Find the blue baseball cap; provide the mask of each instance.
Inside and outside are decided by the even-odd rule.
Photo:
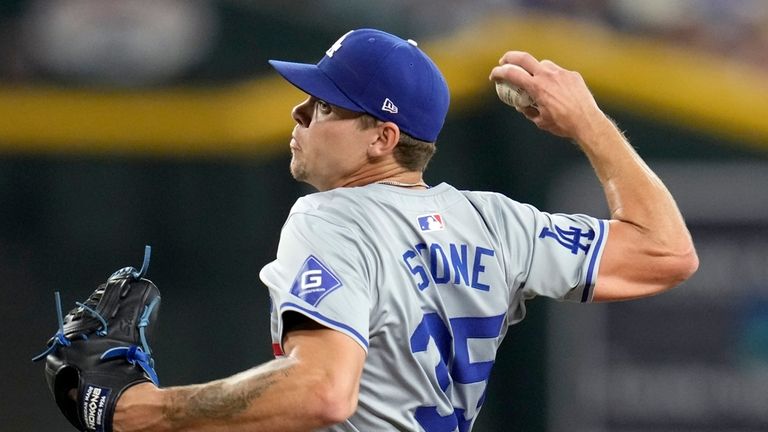
[[[289,82],[306,93],[331,104],[353,111],[366,113],[380,120],[394,122],[405,133],[419,140],[435,142],[443,125],[449,105],[450,95],[445,79],[435,64],[412,40],[404,40],[391,34],[376,29],[358,29],[346,33],[327,50],[324,57],[316,64],[309,64],[270,60],[270,64]]]

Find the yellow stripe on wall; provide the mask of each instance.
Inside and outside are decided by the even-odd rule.
[[[544,15],[517,15],[491,18],[474,24],[446,38],[421,44],[444,72],[452,90],[451,114],[460,115],[463,110],[478,109],[479,103],[498,103],[487,79],[490,69],[507,49],[527,50],[539,58],[549,58],[567,68],[581,71],[600,102],[658,120],[676,123],[718,136],[734,139],[754,148],[768,149],[768,72],[645,39],[628,36],[602,27]],[[167,156],[261,154],[285,149],[292,125],[290,109],[303,98],[303,94],[273,74],[252,81],[213,88],[180,88],[140,91],[103,91],[41,87],[18,88],[0,87],[0,152],[47,153],[114,153],[163,155]]]
[[[253,153],[270,150],[281,139],[285,145],[293,122],[290,116],[291,107],[303,98],[302,93],[275,76],[221,88],[190,88],[129,92],[104,92],[54,88],[3,89],[0,93],[0,147],[6,150],[19,150],[29,152],[113,152],[175,155]]]

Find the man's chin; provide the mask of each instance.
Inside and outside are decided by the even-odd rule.
[[[311,182],[310,184],[308,177],[305,172],[301,171],[291,170],[291,174],[294,179],[295,180],[299,182],[305,183],[316,188]]]
[[[295,164],[293,160],[292,159],[290,166],[290,172],[293,178],[298,181],[306,181],[307,176],[305,170]]]

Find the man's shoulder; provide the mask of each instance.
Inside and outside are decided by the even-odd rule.
[[[289,212],[287,223],[296,223],[296,219],[307,220],[314,220],[313,224],[321,221],[335,225],[351,227],[353,221],[366,212],[369,207],[364,196],[358,188],[338,188],[332,190],[312,193],[298,198]]]
[[[464,197],[474,204],[492,205],[519,203],[513,199],[499,192],[479,190],[460,190]]]
[[[441,183],[427,190],[409,190],[374,184],[361,187],[339,188],[327,191],[312,193],[299,198],[290,211],[290,215],[303,214],[341,220],[358,217],[362,214],[373,211],[380,211],[384,204],[394,204],[386,207],[395,207],[402,211],[409,208],[453,206],[456,202],[466,200],[480,212],[497,211],[503,208],[527,207],[527,205],[514,200],[499,192],[476,190],[464,190],[458,189],[446,183]]]
[[[337,207],[341,207],[350,202],[359,202],[354,198],[360,196],[359,191],[360,188],[338,188],[333,190],[311,193],[297,199],[290,211],[291,214],[298,213],[321,213],[331,211]]]

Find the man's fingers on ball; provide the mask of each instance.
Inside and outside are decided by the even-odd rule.
[[[502,65],[508,63],[515,62],[512,60],[518,59],[518,60],[524,56],[529,54],[525,52],[521,51],[516,51],[508,51],[504,53],[498,61],[499,65]]]
[[[506,65],[497,66],[491,69],[491,73],[489,77],[490,80],[499,81],[510,81],[509,76],[510,78],[510,71],[516,67],[522,70],[525,70],[518,66],[514,66],[510,64],[504,64]]]
[[[525,74],[521,76],[531,76],[530,72],[520,65],[508,63],[500,66],[501,72],[505,74],[509,74],[518,75],[520,72]]]
[[[503,64],[505,65],[494,67],[489,78],[493,81],[499,82],[500,81],[509,83],[516,87],[525,88],[529,87],[532,79],[531,74],[521,66],[513,64]]]
[[[503,55],[499,61],[499,65],[508,64],[514,64],[522,66],[525,69],[530,72],[534,72],[537,67],[538,67],[539,63],[537,59],[529,53],[522,51],[508,51]]]

